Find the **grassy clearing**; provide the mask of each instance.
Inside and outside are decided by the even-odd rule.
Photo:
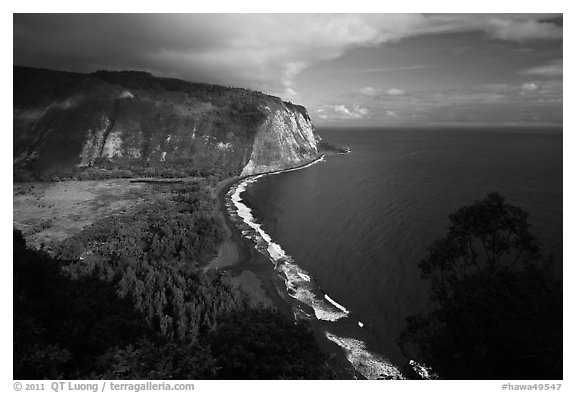
[[[149,186],[142,183],[131,183],[124,179],[98,181],[75,181],[48,183],[43,182],[35,183],[13,183],[13,227],[22,231],[29,245],[35,248],[40,248],[42,244],[50,250],[52,245],[80,232],[85,228],[98,220],[111,215],[123,212],[137,205],[145,200]]]

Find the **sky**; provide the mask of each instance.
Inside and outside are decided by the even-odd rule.
[[[315,125],[402,126],[561,126],[563,121],[563,19],[561,14],[37,14],[13,14],[13,63],[20,65],[81,72],[92,72],[100,69],[149,71],[158,76],[174,77],[186,80],[252,88],[306,106]]]

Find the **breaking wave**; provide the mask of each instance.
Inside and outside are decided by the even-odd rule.
[[[343,348],[347,359],[351,363],[355,370],[361,374],[367,379],[404,379],[400,371],[387,360],[383,357],[367,350],[365,344],[361,341],[356,339],[340,337],[327,332],[325,334],[328,339]]]
[[[268,258],[274,265],[275,269],[283,279],[289,296],[312,308],[317,319],[327,321],[335,321],[348,315],[349,311],[343,306],[336,302],[326,294],[319,294],[316,286],[312,281],[309,273],[296,264],[291,256],[286,253],[279,244],[275,243],[270,236],[263,230],[261,225],[252,214],[252,210],[244,204],[241,196],[248,186],[264,176],[288,172],[305,168],[324,160],[323,154],[320,158],[304,166],[270,173],[251,176],[241,181],[230,189],[227,194],[226,205],[231,218],[237,218],[239,222],[239,227],[243,236],[253,241],[257,250]],[[295,313],[298,318],[309,318],[310,314],[299,308]]]

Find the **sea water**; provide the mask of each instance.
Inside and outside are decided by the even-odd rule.
[[[329,155],[304,169],[248,178],[231,189],[228,196],[228,209],[235,218],[244,235],[274,266],[284,285],[278,289],[289,296],[296,318],[313,319],[322,324],[326,338],[341,348],[355,368],[367,378],[400,378],[399,368],[408,361],[395,342],[406,325],[406,316],[429,311],[429,283],[421,279],[417,264],[424,257],[431,242],[446,232],[449,214],[492,191],[499,191],[510,202],[528,211],[533,232],[542,243],[544,253],[554,255],[557,269],[562,270],[562,130],[533,128],[479,129],[430,129],[327,128],[316,130],[324,139],[350,148],[351,154]]]

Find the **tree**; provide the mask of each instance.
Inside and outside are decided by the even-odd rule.
[[[332,375],[327,365],[327,359],[318,346],[312,331],[306,323],[294,321],[274,311],[267,309],[248,309],[241,312],[232,312],[220,318],[220,323],[217,329],[211,333],[210,346],[219,371],[218,378],[223,379],[331,379]]]
[[[562,379],[562,283],[553,275],[552,258],[543,259],[537,240],[529,233],[528,213],[506,202],[502,195],[494,192],[471,205],[463,207],[450,216],[450,224],[447,235],[436,241],[429,247],[427,255],[419,264],[423,278],[432,282],[431,298],[434,309],[428,314],[408,317],[406,329],[398,341],[406,352],[410,352],[421,362],[429,366],[442,378],[457,379]]]
[[[14,349],[14,377],[18,379],[51,379],[88,377],[107,366],[98,364],[97,359],[108,352],[127,345],[140,338],[153,335],[141,314],[136,311],[129,300],[119,298],[113,285],[90,275],[74,280],[62,272],[63,262],[52,257],[43,251],[27,248],[21,232],[14,229],[13,236],[14,263],[13,267]]]

